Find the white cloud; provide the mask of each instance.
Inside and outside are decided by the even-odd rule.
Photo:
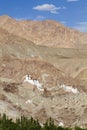
[[[63,9],[61,7],[56,7],[55,5],[52,4],[43,4],[43,5],[38,5],[39,6],[33,7],[34,10],[38,10],[38,11],[47,11],[51,13],[57,14],[58,13],[58,10]],[[63,8],[64,8],[64,7]]]
[[[78,0],[67,0],[67,2],[76,2],[80,0]]]
[[[81,22],[77,23],[77,25],[72,28],[74,28],[81,31],[82,32],[87,32],[87,21],[85,22]]]

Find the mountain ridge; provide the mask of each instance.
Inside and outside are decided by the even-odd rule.
[[[76,30],[71,29],[66,27],[60,23],[59,23],[56,21],[51,20],[41,21],[24,20],[18,21],[14,19],[9,17],[10,16],[1,16],[0,19],[0,27],[8,31],[9,33],[14,34],[23,38],[27,40],[29,40],[33,42],[37,45],[47,46],[56,47],[72,48],[76,48],[80,46],[80,45],[82,46],[87,45],[87,35],[86,33],[82,33]]]

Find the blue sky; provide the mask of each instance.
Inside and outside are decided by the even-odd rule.
[[[19,20],[23,19],[42,20],[50,19],[52,20],[56,20],[63,23],[65,25],[69,27],[79,29],[80,31],[87,32],[87,0],[0,0],[0,15],[8,15],[14,18]]]

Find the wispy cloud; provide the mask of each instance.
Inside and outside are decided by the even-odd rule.
[[[87,21],[85,22],[80,22],[76,24],[77,25],[72,28],[74,28],[81,31],[82,32],[87,32]]]
[[[61,21],[62,24],[65,25],[68,23],[65,21]]]
[[[47,17],[41,16],[43,15],[40,15],[36,16],[37,17],[33,20],[43,20]]]
[[[60,8],[62,9],[68,9],[64,6],[62,7]]]
[[[80,0],[78,0],[67,0],[67,2],[76,2]]]
[[[44,5],[39,5],[35,7],[33,7],[34,10],[43,11],[47,11],[51,13],[57,14],[58,12],[58,10],[67,8],[65,7],[56,7],[55,5],[51,4],[42,4]]]
[[[24,17],[16,17],[14,18],[18,21],[23,20],[28,20],[32,18],[30,17],[26,17],[28,16]]]

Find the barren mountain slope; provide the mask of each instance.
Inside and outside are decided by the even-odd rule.
[[[32,21],[28,20],[22,21],[17,21],[7,16],[1,16],[0,19],[0,27],[4,28],[4,29],[8,30],[9,33],[12,33],[28,40],[30,40],[36,44],[48,46],[65,47],[63,48],[68,47],[78,47],[82,46],[81,47],[85,45],[86,44],[87,46],[87,34],[82,33],[78,31],[75,31],[75,30],[64,27],[63,25],[55,21],[50,20],[42,21]]]
[[[65,91],[65,89],[61,88],[59,84],[64,84],[68,85],[70,82],[68,81],[71,80],[73,84],[75,82],[72,78],[68,80],[65,80],[65,76],[61,71],[57,69],[53,66],[52,65],[45,62],[27,59],[15,59],[5,58],[0,60],[0,71],[0,111],[1,113],[5,113],[10,117],[14,119],[21,116],[22,115],[29,117],[33,116],[35,119],[39,119],[40,122],[43,123],[51,116],[54,120],[56,124],[58,124],[63,121],[64,126],[74,126],[76,125],[85,127],[86,125],[86,116],[83,116],[86,114],[87,102],[86,97],[87,99],[87,94],[77,85],[73,86],[73,87],[78,89],[79,93],[76,93]],[[37,89],[33,89],[36,87],[26,82],[22,82],[24,81],[24,77],[28,72],[34,79],[38,79],[41,84],[42,82],[44,89],[45,87],[45,91],[41,91]]]
[[[81,49],[63,48],[54,48],[50,47],[38,46],[33,43],[32,42],[15,35],[12,34],[5,30],[1,28],[0,29],[0,57],[9,58],[16,58],[20,59],[20,58],[24,59],[29,58],[34,60],[38,60],[47,62],[53,65],[57,68],[61,70],[68,75],[70,75],[72,77],[76,77],[77,73],[86,67],[87,61],[86,59],[87,55],[87,49],[85,48]]]
[[[41,22],[33,21],[17,21],[7,16],[2,16],[0,19],[0,113],[6,113],[10,117],[14,118],[19,117],[22,115],[29,117],[33,116],[35,119],[39,119],[40,122],[43,123],[51,116],[54,120],[57,125],[61,122],[66,126],[73,126],[77,125],[83,127],[87,127],[87,82],[86,78],[87,74],[87,46],[86,48],[87,42],[87,35],[64,27],[64,26],[54,21],[45,21]],[[44,91],[40,90],[34,85],[24,80],[26,74],[30,74],[33,78],[38,80]],[[58,47],[64,47],[62,48],[56,48]]]

